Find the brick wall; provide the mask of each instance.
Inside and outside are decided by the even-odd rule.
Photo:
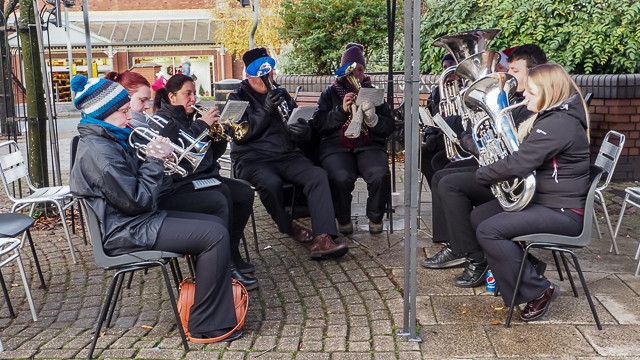
[[[609,130],[615,130],[625,135],[625,143],[613,175],[613,180],[635,180],[640,179],[640,99],[593,99],[590,104],[591,126],[591,151],[594,158],[597,154],[602,143],[604,137]]]

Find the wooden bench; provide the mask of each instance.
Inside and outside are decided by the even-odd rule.
[[[320,92],[309,92],[299,91],[297,95],[296,102],[299,106],[311,106],[316,105],[321,94]],[[425,107],[427,106],[428,99],[431,94],[422,94],[422,92],[419,96],[419,105]],[[394,108],[397,108],[401,103],[403,99],[403,94],[397,92],[394,96]],[[291,93],[291,96],[294,97],[296,93]]]

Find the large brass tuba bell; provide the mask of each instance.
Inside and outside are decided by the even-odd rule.
[[[505,73],[492,73],[476,81],[466,89],[463,99],[466,106],[472,109],[483,110],[487,116],[474,125],[473,136],[479,151],[479,162],[481,166],[486,166],[510,155],[519,150],[519,143],[517,139],[517,134],[511,112],[514,108],[526,105],[526,101],[509,107],[508,100],[517,89],[517,80],[512,76]],[[526,207],[534,195],[536,184],[534,174],[528,174],[525,178],[513,180],[513,182],[503,181],[491,186],[492,191],[505,211],[518,211]]]
[[[457,65],[450,67],[444,71],[439,80],[439,87],[441,98],[439,109],[442,117],[457,115],[461,116],[463,125],[469,120],[474,123],[482,118],[482,114],[477,114],[467,109],[462,101],[461,96],[467,85],[493,71],[500,58],[499,53],[492,51],[486,51],[489,44],[501,31],[500,29],[479,29],[449,34],[434,40],[433,45],[445,48],[456,59]],[[453,161],[469,159],[459,154],[459,139],[445,136],[445,147],[448,158]],[[457,78],[453,80],[449,79],[453,73]]]

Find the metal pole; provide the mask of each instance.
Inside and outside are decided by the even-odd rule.
[[[73,77],[73,58],[72,49],[69,30],[69,21],[68,8],[65,4],[64,15],[65,13],[65,29],[67,37],[68,64],[69,68],[69,79],[70,81]],[[73,101],[75,97],[75,96],[74,92],[70,91],[71,99],[71,101]]]
[[[90,25],[88,15],[88,0],[83,0],[82,2],[83,16],[85,32],[86,41],[87,61],[87,73],[88,73],[87,77],[90,78],[92,77],[92,57],[91,36]]]
[[[416,241],[417,229],[416,224],[412,219],[416,219],[418,202],[417,196],[418,172],[417,160],[418,150],[418,137],[417,132],[419,120],[418,109],[420,53],[419,30],[420,1],[412,0],[405,0],[404,6],[405,16],[405,86],[404,90],[405,98],[405,144],[406,148],[405,161],[405,181],[409,182],[405,189],[404,203],[405,225],[404,296],[404,309],[403,328],[397,335],[408,337],[408,341],[421,342],[420,337],[416,333]]]
[[[256,30],[258,26],[259,18],[259,0],[254,0],[254,21],[253,26],[250,33],[249,44],[249,49],[251,49],[255,48],[254,43],[254,37]]]
[[[47,70],[47,65],[44,50],[42,27],[40,15],[37,11],[38,7],[38,0],[33,0],[33,4],[35,16],[35,21],[41,67],[44,84],[47,118],[48,119],[49,135],[52,152],[52,164],[54,168],[54,182],[62,184],[60,165],[58,140],[56,128],[57,125],[52,116],[52,103],[53,99],[51,93],[51,85],[52,81]]]

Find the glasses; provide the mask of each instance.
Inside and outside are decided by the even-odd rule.
[[[131,109],[131,107],[129,107],[125,109],[118,109],[117,111],[123,114],[125,114],[129,113],[129,112]]]

